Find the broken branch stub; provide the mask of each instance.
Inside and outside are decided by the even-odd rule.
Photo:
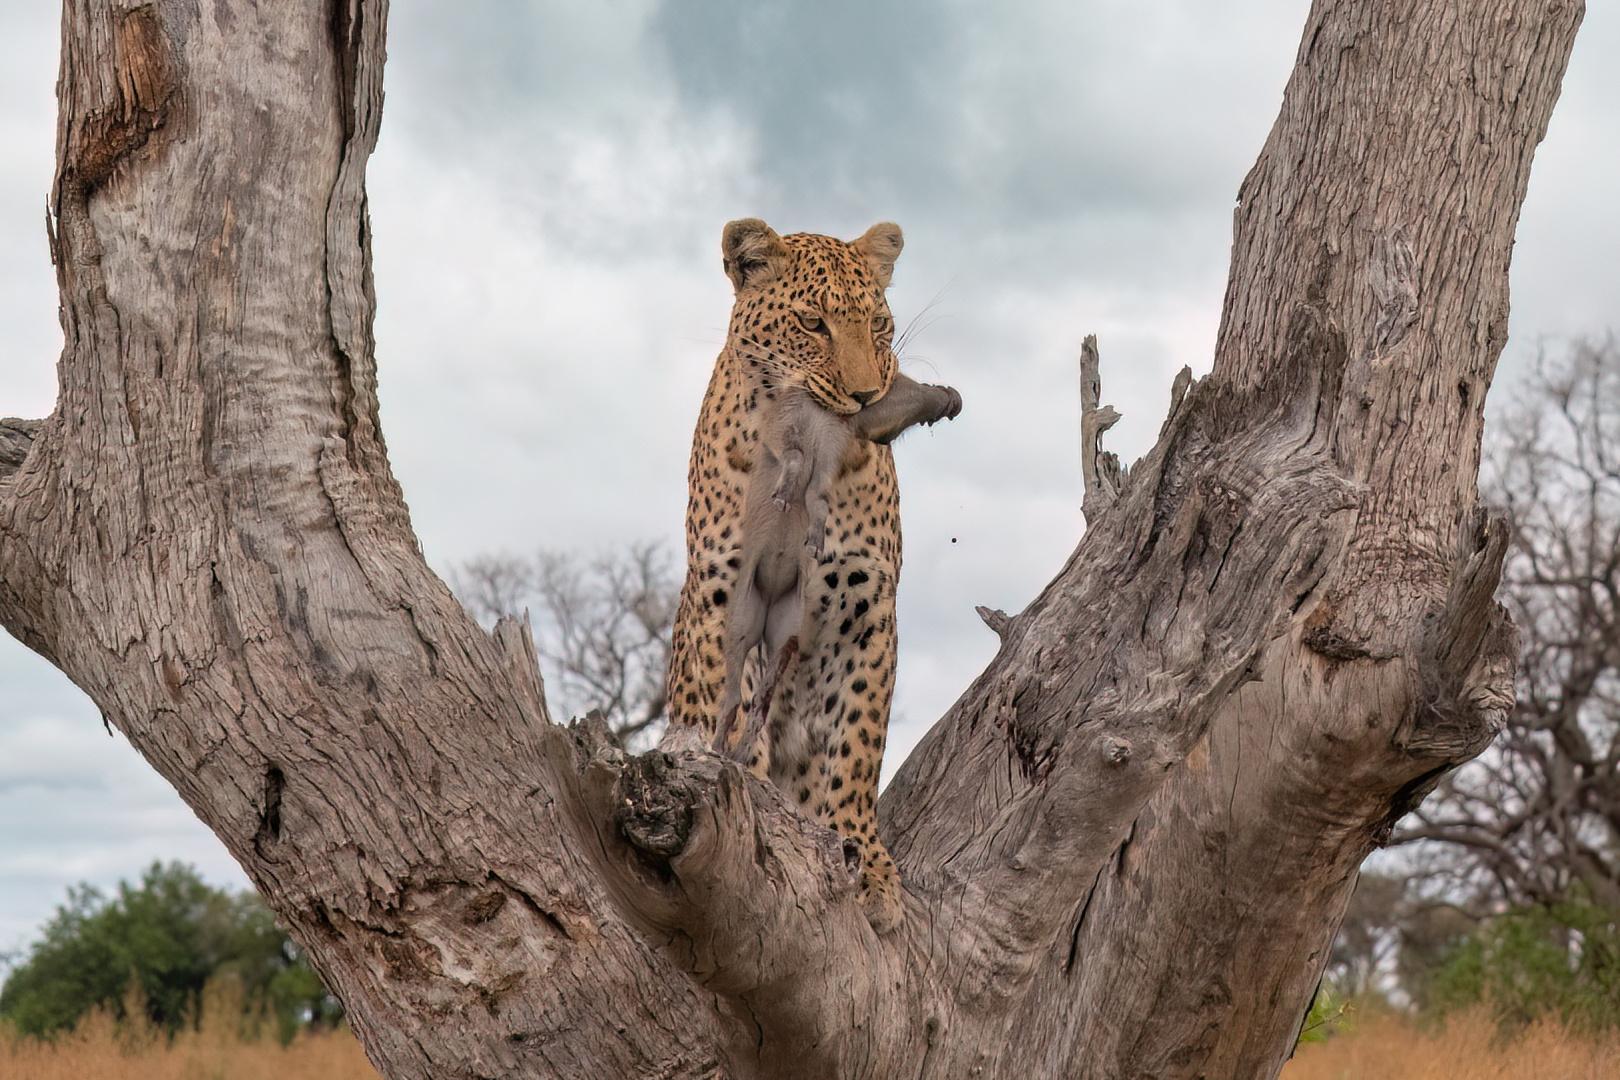
[[[1122,417],[1112,406],[1100,406],[1100,370],[1096,335],[1087,335],[1083,341],[1080,358],[1082,472],[1084,481],[1083,512],[1089,525],[1093,525],[1101,514],[1116,501],[1125,482],[1125,472],[1116,454],[1101,450],[1101,437]]]

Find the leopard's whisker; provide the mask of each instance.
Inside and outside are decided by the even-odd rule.
[[[783,378],[786,383],[801,382],[805,375],[764,343],[752,338],[739,337],[732,347],[738,355],[757,364],[768,373]]]
[[[898,356],[914,337],[920,335],[937,322],[937,318],[919,327],[919,322],[936,307],[954,283],[954,276],[939,288],[925,306],[911,318],[893,345],[892,350]]]

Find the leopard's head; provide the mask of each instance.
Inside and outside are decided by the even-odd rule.
[[[724,267],[736,291],[727,344],[744,363],[759,371],[766,385],[800,385],[823,406],[841,415],[851,415],[888,392],[897,369],[892,347],[894,325],[885,293],[904,240],[898,225],[880,222],[851,243],[816,234],[779,235],[760,219],[743,219],[727,223],[722,240]]]

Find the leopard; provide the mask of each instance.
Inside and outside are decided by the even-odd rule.
[[[729,599],[725,653],[725,687],[717,713],[719,728],[712,748],[740,760],[757,746],[777,684],[802,649],[809,650],[819,635],[822,611],[804,603],[805,586],[815,575],[824,552],[831,487],[847,467],[859,462],[861,440],[887,445],[912,426],[956,418],[962,403],[954,388],[925,385],[899,372],[884,397],[848,417],[824,409],[788,372],[780,372],[777,384],[764,390],[768,404],[761,417],[760,438],[745,497],[742,558],[736,593]],[[741,739],[734,738],[745,660],[757,649],[766,667]]]
[[[670,733],[692,730],[712,745],[721,729],[729,607],[742,589],[746,514],[751,472],[762,465],[766,422],[776,395],[791,385],[829,413],[851,418],[889,393],[899,374],[887,291],[904,242],[899,225],[880,221],[852,242],[811,232],[781,235],[757,217],[728,222],[721,233],[722,265],[735,294],[725,344],[717,358],[699,412],[689,462],[685,576],[675,618],[666,693]],[[889,934],[905,920],[900,874],[878,828],[877,793],[896,675],[897,645],[895,602],[901,564],[899,497],[892,447],[883,441],[856,439],[829,486],[822,546],[797,600],[820,627],[775,688],[766,727],[742,755],[752,774],[777,786],[800,811],[837,832],[858,875],[857,898],[872,928]],[[740,706],[745,712],[761,679],[757,658],[744,675]]]

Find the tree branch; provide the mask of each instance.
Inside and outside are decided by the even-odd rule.
[[[1083,340],[1080,361],[1082,467],[1084,483],[1083,511],[1089,525],[1115,501],[1126,481],[1125,471],[1116,455],[1101,450],[1101,436],[1120,420],[1120,414],[1111,406],[1100,406],[1100,370],[1096,336],[1088,334]]]
[[[1255,670],[1267,642],[1336,561],[1356,497],[1319,440],[1329,428],[1344,357],[1342,342],[1321,314],[1301,306],[1285,375],[1258,393],[1204,381],[1188,390],[1158,446],[1137,466],[1119,502],[1090,529],[1064,573],[1023,613],[997,659],[907,761],[884,797],[883,807],[908,884],[940,911],[933,933],[957,940],[996,939],[969,951],[968,985],[982,990],[1012,979],[1033,1004],[1076,979],[1102,979],[1107,969],[1080,940],[1120,933],[1111,882],[1143,839],[1145,808],[1200,740],[1215,711]],[[1063,1060],[1111,1061],[1112,1046],[1067,1046]],[[1029,966],[1008,972],[1006,952]],[[1136,680],[1136,671],[1155,671],[1153,680]],[[970,962],[981,955],[988,967],[974,971]],[[1110,1027],[1088,1028],[1097,1039]]]
[[[1005,612],[1001,610],[982,605],[977,605],[974,610],[984,624],[995,633],[1000,641],[1005,641],[1012,626],[1012,618]]]

